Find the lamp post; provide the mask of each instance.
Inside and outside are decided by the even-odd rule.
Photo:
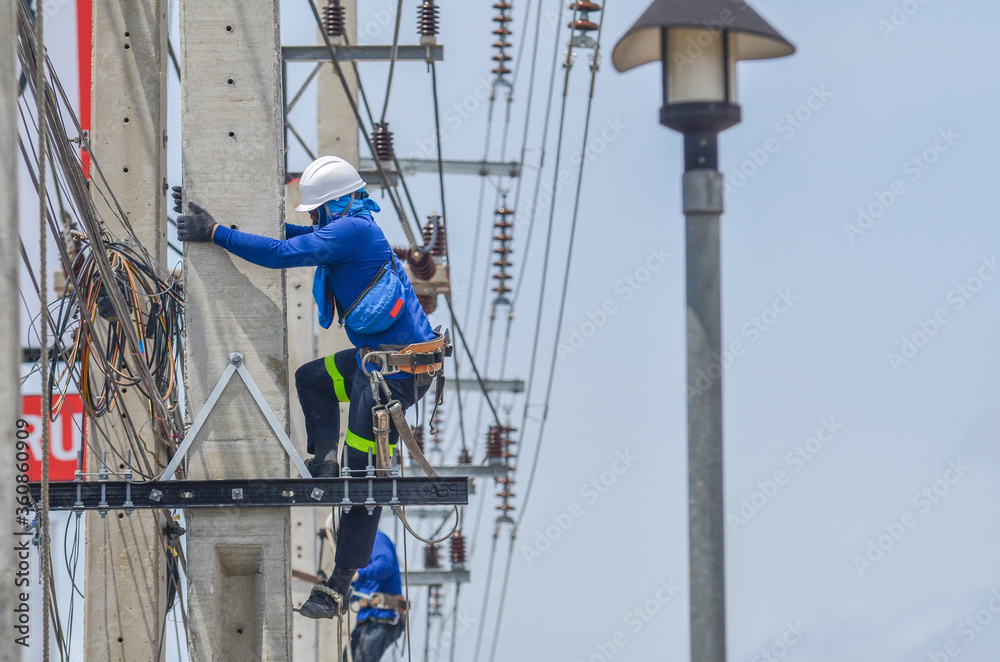
[[[723,211],[723,177],[718,171],[717,135],[741,120],[741,110],[737,102],[736,61],[780,57],[792,54],[796,48],[742,0],[655,0],[615,47],[611,61],[620,72],[654,61],[662,62],[664,104],[659,116],[662,124],[684,134],[683,210],[686,217],[688,458],[691,656],[692,662],[726,662],[725,619],[724,542],[720,255],[720,218]]]

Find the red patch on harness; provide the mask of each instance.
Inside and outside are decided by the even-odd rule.
[[[390,316],[395,319],[399,314],[403,307],[404,303],[403,299],[399,298],[393,307],[390,312]]]

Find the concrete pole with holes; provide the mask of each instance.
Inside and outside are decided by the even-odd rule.
[[[185,199],[206,207],[219,222],[250,232],[278,238],[284,237],[284,187],[279,0],[220,0],[180,3],[182,165]],[[189,659],[196,662],[232,660],[284,661],[292,658],[292,622],[289,508],[257,508],[249,509],[192,509],[187,511]],[[186,343],[188,417],[197,416],[226,367],[230,353],[239,352],[280,424],[288,428],[288,383],[285,272],[254,266],[209,243],[185,245]],[[241,380],[233,379],[208,417],[197,451],[189,458],[189,476],[196,479],[259,478],[289,475],[289,462]]]
[[[328,329],[315,330],[316,312],[311,290],[314,269],[295,269],[288,271],[289,372],[292,385],[295,371],[303,363],[352,347],[343,330],[336,322]],[[345,95],[343,88],[330,63],[325,63],[317,77],[317,104],[318,140],[316,155],[335,155],[343,158],[355,166],[359,167],[359,143],[357,123]],[[328,508],[294,508],[292,512],[292,568],[311,575],[321,569],[329,574],[333,567],[333,553],[329,542],[317,536],[332,511]],[[337,650],[337,620],[315,621],[298,617],[293,621],[295,641],[294,658],[301,662],[339,662],[341,656]],[[290,416],[292,423],[292,439],[301,454],[306,455],[306,443],[304,418],[293,387],[290,391]],[[349,43],[357,43],[357,0],[344,0],[345,26]],[[306,580],[292,579],[293,603],[298,607],[308,598],[311,586]],[[307,214],[290,212],[287,221],[302,225],[310,222]],[[351,67],[344,64],[345,74],[356,98],[356,81]],[[347,407],[341,404],[341,442],[346,431]],[[343,641],[348,641],[349,637],[345,629]],[[321,35],[316,42],[323,44]],[[289,190],[298,187],[291,183]],[[294,207],[289,200],[288,209]]]
[[[20,335],[18,306],[13,304],[18,299],[18,220],[17,171],[19,161],[11,156],[17,153],[18,127],[16,61],[16,25],[15,2],[0,3],[0,153],[10,155],[0,161],[0,299],[9,302],[4,315],[0,315],[0,335],[8,340],[0,346],[0,427],[4,432],[0,465],[0,531],[14,531],[15,495],[16,422],[20,411],[18,342],[13,341]],[[4,642],[0,649],[0,662],[16,662],[21,659],[21,647],[14,644],[17,635],[12,628],[13,621],[10,617],[16,604],[19,591],[15,583],[15,555],[6,550],[0,557],[0,614],[5,615],[0,634]]]
[[[166,265],[166,153],[164,148],[166,120],[167,5],[156,0],[93,0],[93,66],[91,150],[140,242],[158,263]],[[166,594],[165,551],[161,533],[166,520],[163,511],[137,510],[129,516],[113,511],[102,517],[93,510],[86,515],[84,645],[86,660],[157,660],[161,653]],[[130,445],[124,428],[128,422],[138,431],[148,455],[140,459],[133,448],[133,467],[148,475],[158,473],[158,463],[166,460],[164,441],[153,436],[148,401],[135,389],[127,389],[114,413],[101,419],[109,434],[109,443],[124,456]],[[93,195],[94,204],[113,238],[124,241],[127,233],[103,195]],[[86,463],[88,471],[98,472],[105,441],[93,433]],[[111,459],[109,471],[124,471],[124,463]]]

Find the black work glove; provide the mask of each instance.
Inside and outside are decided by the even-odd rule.
[[[174,211],[179,214],[182,213],[182,186],[173,186],[172,189],[173,192],[172,195],[174,199]]]
[[[212,240],[212,236],[216,223],[210,214],[198,205],[189,202],[188,206],[193,214],[179,216],[177,220],[178,239],[183,242],[208,242]]]

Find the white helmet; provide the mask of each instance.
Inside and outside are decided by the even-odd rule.
[[[302,174],[299,184],[301,199],[301,203],[296,207],[296,211],[303,212],[312,211],[324,203],[358,191],[366,185],[356,169],[343,159],[335,156],[322,156],[311,163]]]

